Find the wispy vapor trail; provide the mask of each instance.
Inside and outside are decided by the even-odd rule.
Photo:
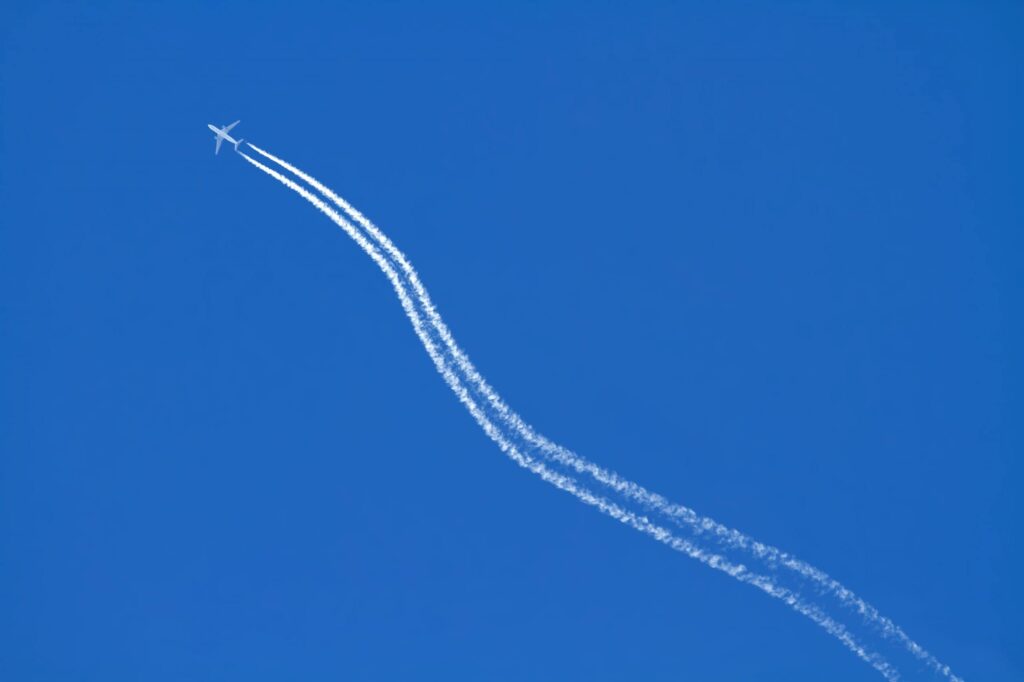
[[[388,277],[412,326],[442,377],[488,436],[512,459],[550,483],[620,521],[704,563],[780,599],[827,631],[890,680],[900,679],[897,670],[880,655],[865,648],[845,626],[826,613],[820,605],[802,599],[800,591],[779,584],[779,579],[756,573],[722,555],[697,546],[694,539],[727,550],[743,550],[773,573],[783,569],[799,579],[797,589],[812,583],[817,593],[826,592],[846,609],[852,610],[886,639],[894,640],[932,671],[955,682],[960,679],[911,639],[896,625],[825,573],[771,546],[765,545],[646,489],[596,465],[541,436],[508,407],[493,388],[489,386],[456,343],[408,259],[379,228],[338,195],[310,175],[250,143],[251,148],[295,175],[344,211],[365,230],[370,239],[308,189],[243,153],[244,159],[299,194],[336,223],[362,248]],[[636,504],[695,536],[692,540],[682,538],[649,520],[646,515],[633,512],[590,491],[576,480],[577,475],[584,475],[628,504]],[[533,452],[548,460],[548,466],[534,458]],[[567,469],[569,474],[550,469],[550,465]]]

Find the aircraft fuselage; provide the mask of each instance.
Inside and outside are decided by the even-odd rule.
[[[236,144],[236,140],[235,140],[227,133],[222,130],[217,128],[211,124],[208,124],[208,128],[216,134],[216,135],[233,144]]]

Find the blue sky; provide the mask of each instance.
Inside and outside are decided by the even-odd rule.
[[[881,680],[827,635],[783,606],[599,515],[512,465],[478,429],[435,374],[381,274],[341,232],[295,196],[224,149],[216,158],[207,124],[243,120],[236,132],[317,176],[378,222],[413,260],[458,340],[511,405],[548,436],[654,490],[806,559],[856,589],[967,680],[1021,679],[1021,409],[1021,8],[1010,3],[700,3],[627,10],[613,2],[421,6],[417,3],[99,3],[7,4],[0,15],[0,674],[11,680],[436,679],[465,680]]]

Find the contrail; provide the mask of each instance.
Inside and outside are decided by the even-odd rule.
[[[614,518],[710,566],[782,600],[844,643],[848,648],[890,680],[899,679],[898,672],[884,658],[861,645],[845,627],[799,596],[766,576],[753,573],[741,564],[731,563],[722,556],[708,552],[639,516],[591,492],[570,476],[554,472],[519,448],[491,421],[453,371],[424,326],[424,322],[402,280],[412,285],[418,303],[459,370],[503,423],[549,460],[587,475],[617,493],[668,517],[673,522],[699,534],[708,532],[725,547],[745,549],[774,569],[780,565],[814,582],[880,629],[884,636],[897,639],[907,650],[935,671],[954,681],[959,679],[876,610],[822,572],[772,547],[756,542],[736,530],[730,529],[685,507],[670,503],[664,498],[599,467],[540,436],[501,400],[457,345],[408,260],[380,230],[343,199],[309,175],[250,143],[255,151],[292,172],[349,214],[402,270],[402,277],[378,248],[344,218],[304,187],[243,153],[245,160],[300,194],[345,231],[367,253],[389,279],[417,335],[442,377],[489,437],[515,462],[561,489]]]
[[[669,502],[666,498],[599,466],[552,442],[540,435],[504,402],[498,393],[486,381],[459,346],[438,312],[415,270],[407,258],[381,230],[343,198],[305,172],[249,142],[253,150],[276,163],[307,183],[348,214],[380,247],[395,263],[413,289],[417,301],[461,373],[497,415],[498,419],[514,430],[545,457],[590,477],[618,493],[668,517],[676,525],[686,526],[700,534],[709,533],[715,536],[716,541],[728,547],[748,551],[774,568],[781,567],[808,579],[829,593],[847,608],[851,608],[886,637],[894,640],[937,673],[955,682],[959,680],[950,669],[913,640],[898,626],[871,605],[824,572],[774,547],[756,541],[737,530],[728,527],[687,507]]]

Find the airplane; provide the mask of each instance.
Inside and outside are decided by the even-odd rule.
[[[216,134],[216,139],[215,154],[218,154],[223,141],[227,141],[234,144],[235,151],[238,151],[238,147],[243,140],[242,139],[236,140],[229,136],[228,132],[237,125],[241,121],[236,121],[219,129],[211,124],[208,124],[208,128]]]

